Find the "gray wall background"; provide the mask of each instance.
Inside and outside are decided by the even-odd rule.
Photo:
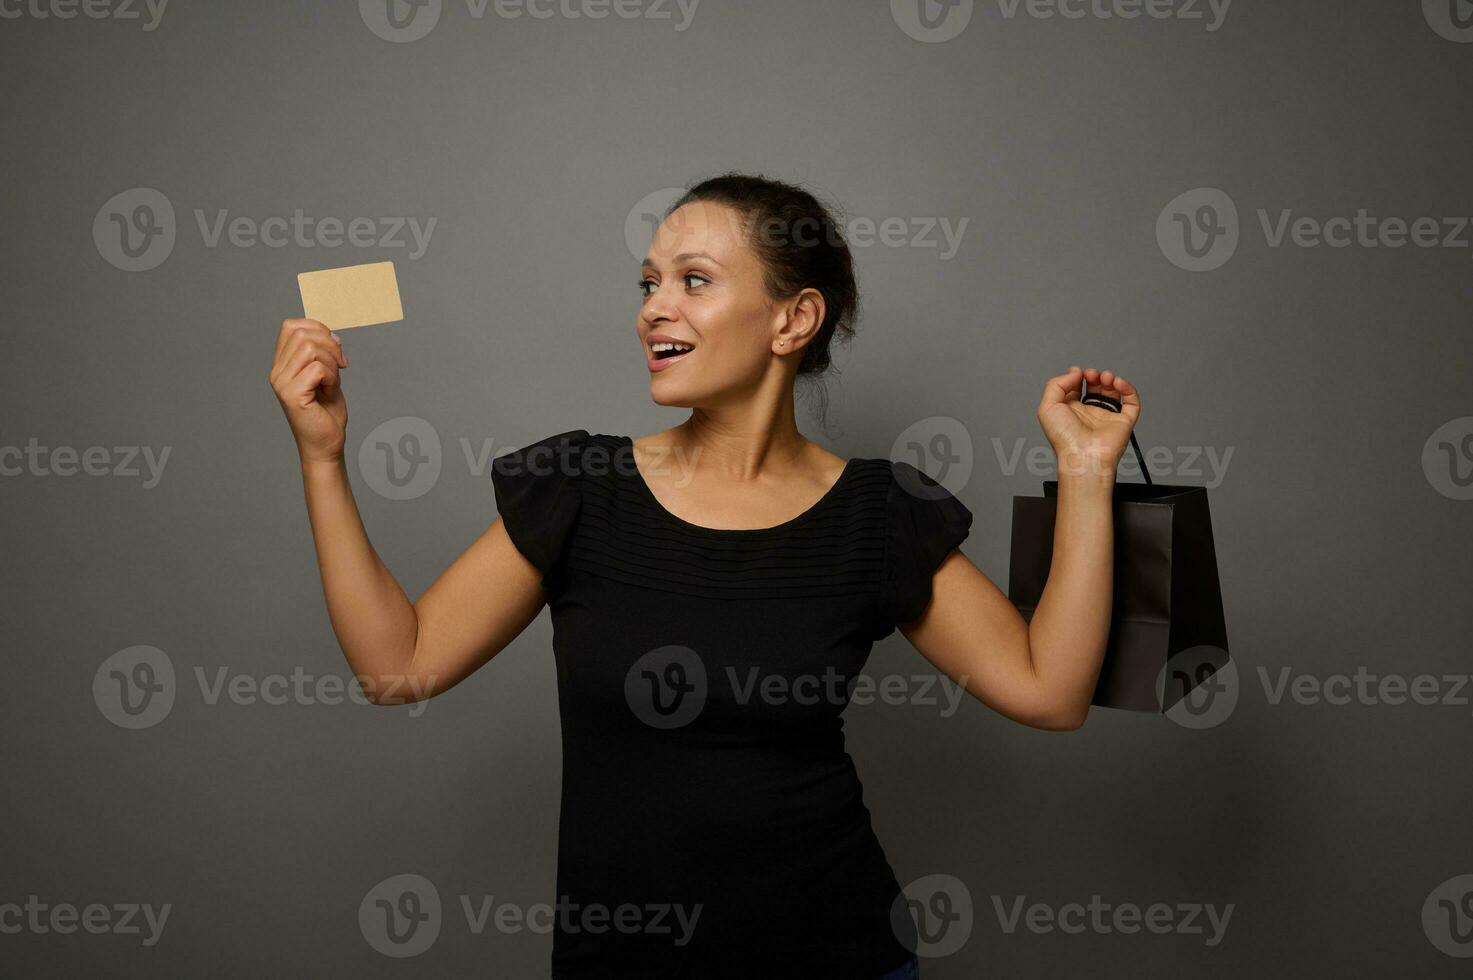
[[[702,0],[685,29],[674,5],[623,7],[642,16],[511,18],[455,0],[419,10],[419,40],[382,39],[383,3],[170,3],[159,20],[57,16],[40,0],[0,19],[0,75],[6,83],[0,447],[38,446],[39,465],[4,455],[6,700],[1,720],[6,832],[0,839],[0,903],[171,905],[163,935],[0,933],[7,975],[545,976],[551,936],[468,929],[459,896],[527,906],[552,900],[560,747],[547,615],[476,676],[416,714],[294,696],[274,705],[209,694],[213,684],[349,676],[324,612],[291,439],[265,378],[279,321],[300,314],[297,271],[394,259],[407,319],[347,333],[350,453],[380,424],[424,418],[441,441],[439,479],[408,500],[389,499],[369,467],[351,469],[371,540],[413,597],[495,517],[490,482],[462,448],[501,450],[573,427],[641,435],[682,417],[651,404],[632,338],[638,270],[624,231],[645,196],[732,168],[801,181],[860,221],[902,220],[904,242],[856,248],[865,314],[815,436],[840,455],[888,456],[903,432],[962,431],[969,476],[954,478],[977,520],[966,553],[1005,587],[1011,495],[1036,493],[1046,474],[998,458],[1045,444],[1033,414],[1043,379],[1076,362],[1119,370],[1143,390],[1140,440],[1170,457],[1157,481],[1210,485],[1237,682],[1235,704],[1207,728],[1098,708],[1081,732],[1052,736],[1009,723],[982,706],[854,705],[847,726],[878,832],[902,881],[946,873],[971,891],[972,933],[960,952],[923,963],[925,976],[1461,975],[1473,950],[1436,901],[1471,891],[1470,693],[1443,675],[1468,675],[1470,490],[1457,485],[1473,466],[1467,330],[1473,233],[1446,247],[1273,244],[1261,217],[1438,219],[1439,240],[1468,215],[1473,32],[1467,0],[1350,0],[1155,7],[1203,18],[1039,17],[1046,9],[978,0],[952,9],[943,41],[917,40],[915,0]],[[994,905],[1232,904],[1225,935],[1005,930]],[[436,220],[428,247],[208,241],[221,211],[259,223],[300,210],[309,217]],[[407,872],[433,881],[445,906],[438,940],[413,959],[382,956],[359,929],[358,906],[378,881]],[[173,705],[149,727],[127,729],[107,695],[108,657],[142,644],[163,651]],[[1333,689],[1336,675],[1437,679],[1433,705],[1354,695],[1343,705],[1272,696],[1284,672]],[[1201,272],[1178,267],[1156,228],[1208,201],[1229,230]],[[173,207],[173,226],[129,272],[111,213],[132,221],[144,187]],[[898,634],[875,649],[871,675],[934,673]],[[159,480],[110,472],[127,461],[118,446],[170,452]],[[930,219],[967,223],[955,254],[910,239]],[[58,473],[94,445],[93,475]],[[1189,449],[1230,459],[1217,479]]]

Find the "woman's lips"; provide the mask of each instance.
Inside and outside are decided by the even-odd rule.
[[[647,367],[651,373],[665,370],[693,354],[694,350],[662,358],[658,358],[651,354],[647,358]]]
[[[693,353],[695,345],[690,341],[660,333],[651,333],[644,338],[648,368],[652,373],[664,370]],[[680,347],[689,348],[683,352],[671,353],[671,349]],[[656,351],[657,346],[662,350]]]

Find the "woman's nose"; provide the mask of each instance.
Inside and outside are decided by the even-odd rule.
[[[679,308],[675,301],[675,297],[666,291],[664,287],[657,287],[647,298],[642,309],[642,317],[648,322],[653,323],[659,321],[676,321],[680,319]]]

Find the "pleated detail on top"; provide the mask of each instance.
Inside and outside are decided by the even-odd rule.
[[[879,593],[885,562],[886,501],[893,477],[887,459],[851,459],[836,483],[816,504],[790,521],[765,529],[729,530],[706,528],[686,522],[664,508],[632,465],[631,440],[624,436],[590,435],[587,444],[601,446],[623,464],[578,474],[577,482],[580,501],[578,523],[567,560],[568,567],[632,585],[709,598],[766,599]]]

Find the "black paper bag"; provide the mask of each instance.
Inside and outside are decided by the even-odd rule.
[[[1200,487],[1147,484],[1115,484],[1113,502],[1115,541],[1113,608],[1104,664],[1092,701],[1093,705],[1164,713],[1228,662],[1228,646],[1207,491]],[[1008,596],[1030,621],[1041,596],[1051,566],[1058,482],[1044,482],[1044,497],[1014,497]],[[1132,434],[1132,442],[1147,481],[1149,477]]]

